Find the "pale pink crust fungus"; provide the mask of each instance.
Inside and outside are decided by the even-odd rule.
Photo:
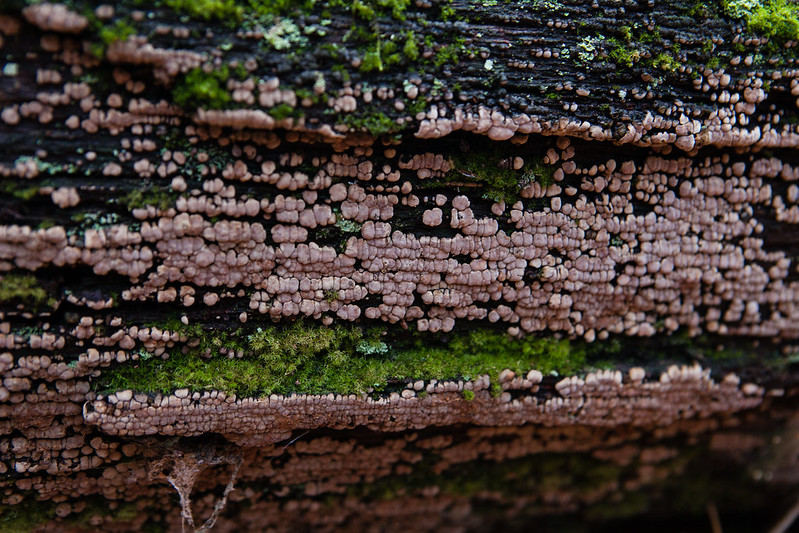
[[[450,330],[455,321],[486,319],[518,325],[523,331],[559,330],[593,340],[614,332],[648,336],[658,331],[651,325],[661,318],[666,332],[683,327],[725,334],[795,337],[795,281],[784,281],[791,264],[783,252],[764,250],[759,220],[738,215],[761,205],[774,207],[776,219],[789,224],[799,220],[796,187],[791,184],[784,195],[775,195],[771,180],[795,180],[792,166],[763,158],[726,167],[722,158],[700,162],[651,156],[638,169],[630,160],[618,165],[612,159],[585,169],[575,164],[573,147],[564,145],[572,153],[560,162],[561,180],[580,178],[564,195],[558,182],[543,188],[536,182],[521,191],[525,199],[549,199],[549,206],[539,211],[525,210],[522,203],[476,218],[468,196],[438,194],[429,201],[437,205],[420,213],[419,227],[443,225],[443,207],[450,203],[447,225],[457,232],[454,237],[437,237],[392,230],[393,211],[412,197],[412,187],[364,184],[375,171],[362,157],[344,156],[319,161],[315,177],[289,170],[280,172],[271,160],[255,170],[240,160],[221,170],[223,179],[207,177],[202,191],[191,190],[178,171],[185,155],[170,156],[157,166],[147,159],[106,163],[102,173],[113,177],[131,169],[144,177],[161,172],[172,177],[172,189],[185,193],[165,212],[151,207],[133,209],[133,214],[144,221],[139,232],[130,232],[122,225],[87,231],[84,239],[62,237],[58,244],[40,230],[14,226],[0,227],[4,263],[21,267],[88,264],[100,275],[113,270],[129,277],[134,284],[122,294],[125,298],[152,299],[174,282],[208,288],[249,284],[260,291],[261,300],[250,299],[251,308],[277,316],[305,315],[320,318],[329,311],[349,318],[360,314],[339,309],[377,293],[384,300],[381,305],[360,309],[366,316],[393,322],[422,319],[421,329]],[[363,225],[340,251],[313,244],[313,230],[347,221]],[[237,193],[237,182],[260,181],[280,185],[285,176],[287,189],[303,193],[301,198],[279,194],[270,198],[254,198]],[[338,302],[324,302],[322,291],[301,289],[301,302],[288,304],[294,285],[314,284],[325,277],[347,285]],[[30,159],[2,172],[28,178],[38,175],[37,163]],[[75,205],[77,194],[61,188],[50,193],[61,208]],[[437,155],[401,164],[405,171],[420,172],[423,163],[442,168]],[[635,215],[632,200],[653,206],[647,216]],[[274,274],[292,282],[284,288],[266,282]],[[760,316],[766,305],[779,305],[780,313]],[[711,286],[714,300],[702,316],[695,310],[708,302]],[[151,150],[156,146],[147,139],[130,144]],[[587,195],[602,192],[601,202],[590,202]],[[383,165],[382,176],[393,174],[392,165]],[[469,262],[453,261],[452,256],[472,256]],[[158,267],[143,280],[137,279],[153,265]],[[359,179],[349,185],[332,180]],[[259,216],[263,222],[238,221]],[[211,224],[206,217],[226,217]]]
[[[657,381],[642,383],[638,371],[626,385],[618,371],[604,371],[564,379],[556,384],[557,396],[541,400],[534,395],[541,375],[531,371],[527,379],[517,378],[507,369],[498,377],[504,391],[516,391],[516,399],[506,392],[494,399],[489,394],[490,381],[486,375],[473,382],[412,382],[401,392],[375,400],[354,395],[294,395],[287,397],[276,395],[261,399],[241,399],[220,392],[190,393],[185,389],[168,396],[133,396],[131,391],[123,391],[86,403],[83,413],[85,421],[113,435],[136,436],[154,434],[190,436],[219,432],[234,442],[267,444],[283,440],[293,431],[319,428],[350,429],[362,426],[389,432],[421,427],[466,424],[481,426],[519,426],[525,424],[552,426],[572,425],[617,427],[630,425],[643,428],[668,425],[684,419],[709,417],[717,413],[728,413],[755,407],[763,401],[764,390],[751,382],[740,387],[726,379],[719,384],[709,378],[709,372],[698,367],[672,366]],[[464,390],[474,391],[474,400],[468,400],[461,396]]]
[[[88,27],[88,18],[70,10],[63,4],[45,2],[28,6],[21,11],[27,21],[45,31],[50,31],[66,33],[80,33]]]

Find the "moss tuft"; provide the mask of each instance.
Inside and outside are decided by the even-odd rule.
[[[383,113],[377,112],[369,114],[364,114],[358,115],[354,114],[346,115],[343,119],[343,123],[355,130],[364,130],[370,133],[372,136],[377,137],[398,131],[399,127],[393,119]]]
[[[663,52],[659,54],[653,58],[652,63],[653,67],[672,72],[676,71],[680,67],[680,63],[676,60],[668,53]]]
[[[56,302],[39,283],[36,277],[31,274],[7,274],[0,282],[0,302],[5,303],[9,303],[16,302],[35,307],[45,304],[50,307],[54,306]]]
[[[297,118],[302,117],[304,113],[301,109],[296,108],[284,103],[278,105],[267,110],[270,116],[274,118],[279,121],[288,118]]]
[[[240,22],[244,13],[244,7],[235,0],[164,0],[164,4],[176,11],[187,15],[193,18],[209,21],[213,20],[226,21],[233,24]]]
[[[99,36],[105,45],[109,45],[115,42],[124,41],[129,37],[136,34],[136,31],[134,27],[124,19],[119,19],[112,25],[104,25],[99,30]]]
[[[615,39],[608,39],[608,43],[611,47],[608,57],[618,65],[629,68],[631,67],[641,59],[641,51],[628,44],[624,44]]]
[[[546,373],[553,371],[571,373],[585,367],[586,351],[581,345],[565,340],[531,337],[516,339],[498,332],[476,331],[459,334],[445,340],[423,336],[385,341],[379,329],[364,330],[356,326],[322,326],[298,321],[289,326],[260,328],[248,334],[242,331],[231,333],[207,330],[200,327],[184,328],[184,333],[199,340],[199,346],[185,354],[177,350],[166,360],[153,357],[104,372],[96,386],[104,390],[132,389],[148,392],[167,392],[184,387],[194,390],[222,390],[246,396],[256,396],[274,393],[362,393],[373,388],[380,390],[393,380],[472,379],[488,373],[494,380],[505,367],[519,373],[534,367]],[[218,355],[221,348],[244,352],[243,358],[230,358]],[[172,323],[161,327],[180,329],[180,325]],[[200,354],[211,354],[207,359]]]
[[[415,35],[413,32],[407,32],[405,43],[403,48],[403,52],[407,59],[411,61],[415,61],[419,56],[419,50]]]
[[[151,206],[163,211],[173,206],[177,198],[177,194],[171,190],[166,188],[152,188],[150,189],[142,188],[140,189],[135,189],[118,198],[118,202],[124,205],[130,210]]]
[[[39,186],[22,186],[21,183],[13,181],[5,181],[0,187],[0,191],[6,196],[10,195],[17,199],[24,201],[29,201],[36,197],[39,191]]]
[[[201,67],[195,68],[178,80],[173,90],[173,100],[180,106],[186,109],[194,109],[201,107],[212,109],[221,109],[227,106],[231,98],[224,86],[229,77],[229,70],[226,65],[221,68],[208,73]]]
[[[781,45],[790,40],[799,40],[799,6],[786,0],[774,0],[767,3],[760,4],[748,17],[748,28],[754,33],[768,37]]]
[[[27,533],[35,529],[51,519],[56,518],[55,503],[26,500],[21,503],[16,505],[0,505],[0,529],[5,533]]]
[[[504,201],[509,204],[517,199],[521,190],[534,180],[545,186],[551,184],[554,170],[540,161],[526,165],[521,170],[513,170],[512,165],[512,157],[508,157],[499,150],[493,151],[472,151],[462,156],[458,156],[451,159],[453,169],[447,176],[448,182],[457,182],[464,181],[476,183],[483,187],[483,197],[493,201]]]

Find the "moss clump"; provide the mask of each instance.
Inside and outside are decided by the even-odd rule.
[[[124,205],[130,210],[152,206],[163,211],[174,205],[177,195],[169,189],[147,189],[143,188],[133,190],[118,198],[118,202]]]
[[[451,159],[453,171],[447,175],[448,181],[465,181],[477,183],[483,186],[483,197],[495,201],[509,201],[515,199],[521,189],[525,184],[521,182],[523,175],[512,169],[508,160],[504,159],[497,153],[488,153],[475,151]]]
[[[215,20],[224,21],[228,21],[236,23],[240,22],[244,13],[244,6],[239,3],[235,0],[164,0],[164,4],[168,7],[176,11],[187,15],[191,17],[208,21]]]
[[[799,40],[799,6],[788,0],[722,0],[722,6],[726,14],[731,17],[745,20],[749,31],[762,36],[767,37],[780,46],[790,40]]]
[[[327,5],[331,7],[343,7],[351,10],[352,14],[359,19],[370,22],[379,17],[390,17],[400,21],[405,21],[405,13],[410,4],[410,0],[329,0]]]
[[[447,176],[447,181],[451,183],[464,181],[479,184],[483,189],[483,197],[493,201],[504,201],[509,204],[518,199],[520,191],[533,181],[537,181],[543,186],[547,186],[553,182],[554,169],[544,164],[539,160],[532,164],[527,164],[519,170],[513,170],[512,165],[513,157],[496,150],[493,151],[473,151],[463,155],[451,158],[452,170]]]
[[[774,0],[767,3],[762,3],[748,15],[748,28],[754,33],[768,37],[781,45],[790,40],[799,40],[799,6],[786,0]]]
[[[136,31],[134,27],[130,23],[123,19],[119,19],[112,25],[104,25],[99,28],[99,36],[105,45],[109,45],[115,42],[124,41],[130,36],[135,35]]]
[[[285,103],[282,103],[278,105],[267,110],[270,116],[274,118],[279,121],[288,118],[298,118],[303,116],[304,112],[300,109],[295,108]]]
[[[395,121],[383,113],[376,112],[369,114],[357,115],[353,114],[345,116],[343,120],[344,124],[355,130],[365,130],[375,137],[377,137],[396,132],[399,128]]]
[[[615,39],[608,39],[608,43],[611,47],[608,57],[619,66],[627,67],[627,68],[631,67],[641,59],[641,51],[631,45],[619,41]]]
[[[462,397],[467,401],[471,401],[475,398],[475,394],[473,390],[464,390],[462,393]]]
[[[5,533],[27,533],[51,519],[56,517],[54,503],[26,500],[17,505],[0,505],[0,529]]]
[[[417,42],[415,36],[413,32],[409,32],[406,36],[406,40],[403,48],[403,52],[406,58],[411,61],[415,61],[419,56],[419,51]]]
[[[338,300],[340,295],[339,296],[339,291],[330,289],[332,290],[328,290],[324,291],[324,298],[326,302],[331,303],[332,303]]]
[[[382,36],[378,36],[377,39],[370,43],[365,50],[359,70],[362,72],[368,72],[376,70],[381,72],[391,66],[401,64],[403,57],[400,53],[398,44],[392,40],[384,40]],[[415,42],[412,37],[406,41],[402,51],[405,56],[412,60],[416,59],[419,55]]]
[[[442,46],[437,51],[433,63],[437,67],[439,68],[446,65],[453,65],[459,63],[461,55],[467,52],[465,45],[465,38],[458,36],[460,37],[455,37],[452,43]]]
[[[231,97],[224,86],[229,77],[229,70],[226,65],[219,69],[207,72],[201,67],[195,68],[178,80],[173,90],[173,101],[185,109],[194,109],[201,107],[212,109],[223,109],[229,104]]]
[[[5,181],[0,187],[0,191],[6,196],[12,196],[19,200],[26,201],[30,201],[39,193],[39,186],[32,186],[28,187],[22,186],[19,182],[11,181]]]
[[[29,306],[38,307],[44,304],[50,307],[54,306],[56,302],[39,283],[36,277],[31,274],[8,274],[0,282],[0,302],[7,303],[18,302]]]
[[[669,54],[664,52],[659,54],[652,59],[652,67],[657,68],[671,72],[675,71],[680,67],[680,63]]]
[[[756,9],[760,6],[762,0],[722,0],[722,6],[726,14],[733,18],[743,18],[747,17]]]
[[[543,161],[538,160],[524,168],[524,173],[523,182],[529,182],[533,180],[537,181],[542,187],[548,187],[554,183],[554,176],[555,168],[552,166],[544,164]]]
[[[246,396],[256,396],[274,393],[361,393],[373,388],[380,390],[389,382],[423,379],[472,379],[488,373],[494,380],[505,367],[519,373],[534,367],[546,373],[553,371],[571,373],[585,367],[586,352],[582,345],[565,340],[531,337],[516,339],[498,332],[476,331],[454,335],[448,339],[421,337],[397,339],[387,343],[379,330],[364,330],[356,326],[337,326],[325,327],[298,321],[287,327],[260,328],[248,334],[241,331],[234,333],[214,332],[199,327],[187,328],[186,334],[199,339],[199,346],[187,353],[176,351],[166,360],[152,357],[134,364],[122,365],[102,375],[96,387],[107,390],[131,389],[149,392],[167,392],[183,387],[195,390],[222,390]],[[217,355],[223,347],[227,352],[240,351],[245,355],[240,358],[230,358]],[[168,324],[166,328],[180,329],[177,324]],[[198,355],[211,353],[207,360]]]

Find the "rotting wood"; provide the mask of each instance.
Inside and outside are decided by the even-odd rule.
[[[520,510],[597,522],[602,513],[640,519],[681,508],[703,523],[711,501],[726,532],[740,509],[759,522],[792,504],[778,495],[797,484],[793,361],[799,321],[795,226],[799,219],[796,159],[796,41],[776,8],[796,13],[792,4],[707,4],[672,2],[397,2],[309,2],[296,10],[215,1],[199,4],[164,1],[143,12],[132,3],[4,4],[0,16],[0,46],[5,58],[0,81],[0,271],[1,464],[5,525],[26,509],[43,529],[151,523],[168,528],[193,520],[188,496],[195,491],[195,512],[215,518],[220,529],[400,527],[409,507],[419,509],[421,531],[455,523],[474,530],[531,516]],[[99,392],[98,384],[117,368],[149,368],[164,358],[197,363],[207,357],[249,361],[265,349],[258,328],[299,318],[313,324],[363,326],[355,351],[368,360],[399,352],[410,334],[435,350],[475,329],[508,338],[564,335],[575,351],[600,346],[578,369],[536,352],[524,359],[525,368],[488,375],[383,375],[371,390],[331,390],[311,400],[323,411],[290,413],[324,377],[318,367],[342,364],[340,349],[271,363],[297,379],[272,382],[277,395],[256,400],[208,390],[202,381],[157,396],[129,387]],[[180,507],[166,499],[168,487],[148,479],[147,464],[180,456],[231,457],[231,445],[220,434],[239,444],[232,480],[207,472],[180,485]],[[646,417],[626,403],[643,387],[657,392],[637,402],[659,404],[683,381],[704,391]],[[723,479],[725,489],[680,507],[668,497]],[[199,404],[217,413],[216,427],[194,418]],[[767,496],[744,508],[735,487]],[[294,450],[272,443],[310,429]],[[568,375],[525,374],[545,364]],[[280,418],[278,433],[253,419]],[[535,420],[553,428],[520,425],[536,410]],[[503,510],[500,518],[481,507],[486,501]],[[764,9],[775,17],[770,27],[761,20]],[[136,512],[108,508],[132,502]],[[713,372],[712,383],[693,362]]]

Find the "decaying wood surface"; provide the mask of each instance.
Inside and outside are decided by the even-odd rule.
[[[799,331],[797,105],[796,7],[789,3],[752,4],[745,13],[739,3],[528,1],[320,1],[288,6],[216,0],[198,3],[165,0],[145,9],[136,2],[52,4],[14,1],[0,7],[0,187],[0,491],[0,530],[304,530],[517,530],[596,531],[649,527],[753,531],[788,524],[799,477],[794,362]],[[414,370],[339,389],[332,374],[344,358],[391,363],[412,341],[438,351],[478,332],[520,351],[514,370],[437,374],[423,355]],[[143,389],[145,371],[237,360],[246,365],[278,342],[272,331],[306,336],[285,346],[301,363],[277,359],[258,368],[251,390],[226,372]],[[301,352],[322,326],[357,337],[349,352]],[[573,350],[557,361],[537,343]]]

